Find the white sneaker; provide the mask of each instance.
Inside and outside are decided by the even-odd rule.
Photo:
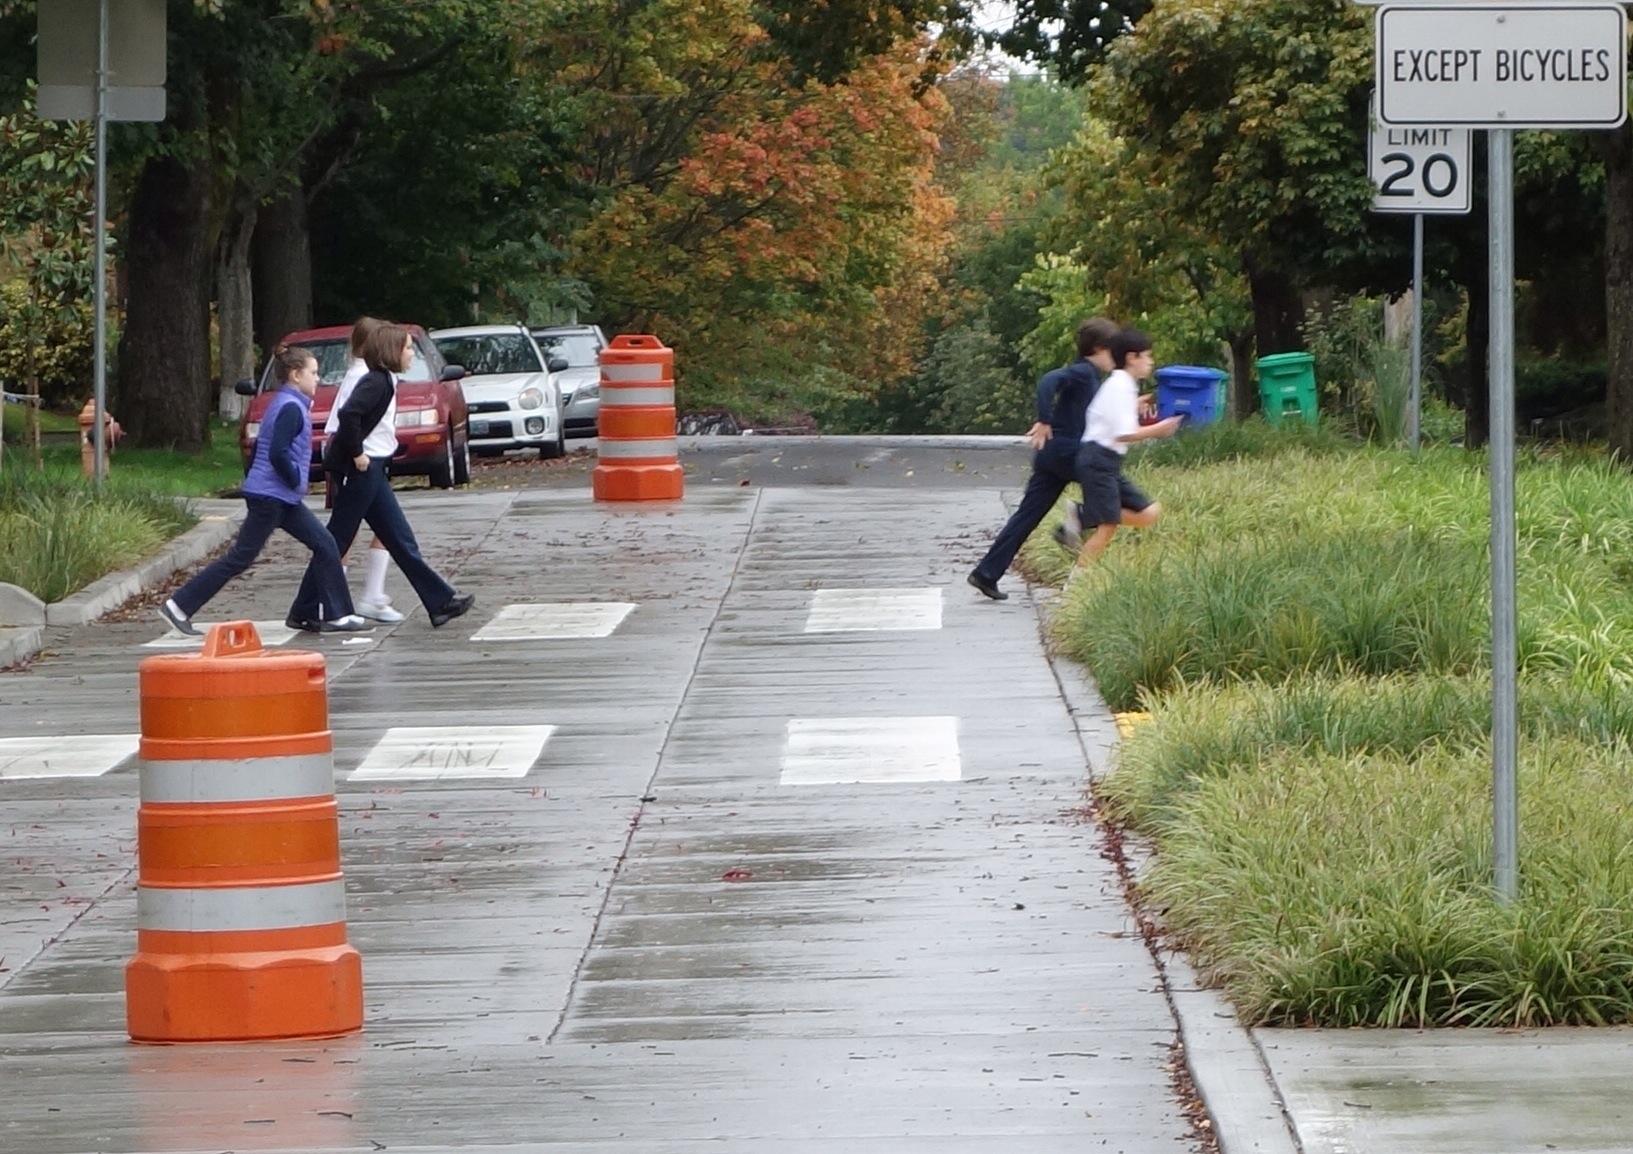
[[[390,596],[378,601],[360,600],[355,605],[358,614],[373,621],[385,624],[396,624],[405,621],[405,615],[390,606]]]
[[[354,614],[329,621],[320,622],[320,632],[369,632],[374,628],[373,624],[359,615]]]
[[[1062,524],[1054,534],[1056,541],[1072,552],[1080,551],[1082,544],[1082,528],[1079,505],[1075,502],[1068,501],[1064,512]]]

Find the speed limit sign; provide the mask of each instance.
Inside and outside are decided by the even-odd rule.
[[[1471,207],[1472,152],[1471,131],[1465,128],[1428,126],[1394,126],[1379,122],[1374,109],[1369,150],[1369,175],[1376,189],[1373,209],[1380,212],[1440,214],[1467,214]]]

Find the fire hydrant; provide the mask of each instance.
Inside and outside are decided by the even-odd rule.
[[[92,428],[95,422],[95,401],[88,401],[78,415],[77,422],[81,433],[82,467],[83,475],[89,478],[95,476],[95,448]],[[104,474],[111,468],[111,457],[114,446],[122,433],[121,427],[111,414],[104,410]]]

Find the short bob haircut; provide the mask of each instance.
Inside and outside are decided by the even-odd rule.
[[[1083,321],[1077,330],[1076,339],[1076,349],[1079,357],[1085,359],[1101,348],[1108,348],[1119,331],[1119,326],[1108,318],[1097,316]]]
[[[403,370],[403,349],[411,334],[406,326],[390,322],[379,322],[378,326],[367,334],[359,353],[370,370],[397,373]]]

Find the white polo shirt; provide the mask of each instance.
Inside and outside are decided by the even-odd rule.
[[[384,414],[375,427],[366,433],[362,446],[364,454],[372,458],[391,458],[396,452],[398,443],[395,431],[395,393],[396,375],[392,374],[392,395]],[[363,376],[370,370],[361,358],[353,358],[342,380],[325,424],[325,434],[331,436],[338,430],[338,413],[348,399]]]
[[[1106,377],[1088,406],[1082,442],[1092,442],[1125,456],[1130,445],[1118,438],[1137,432],[1139,428],[1138,407],[1139,392],[1138,384],[1125,369],[1117,369]]]

